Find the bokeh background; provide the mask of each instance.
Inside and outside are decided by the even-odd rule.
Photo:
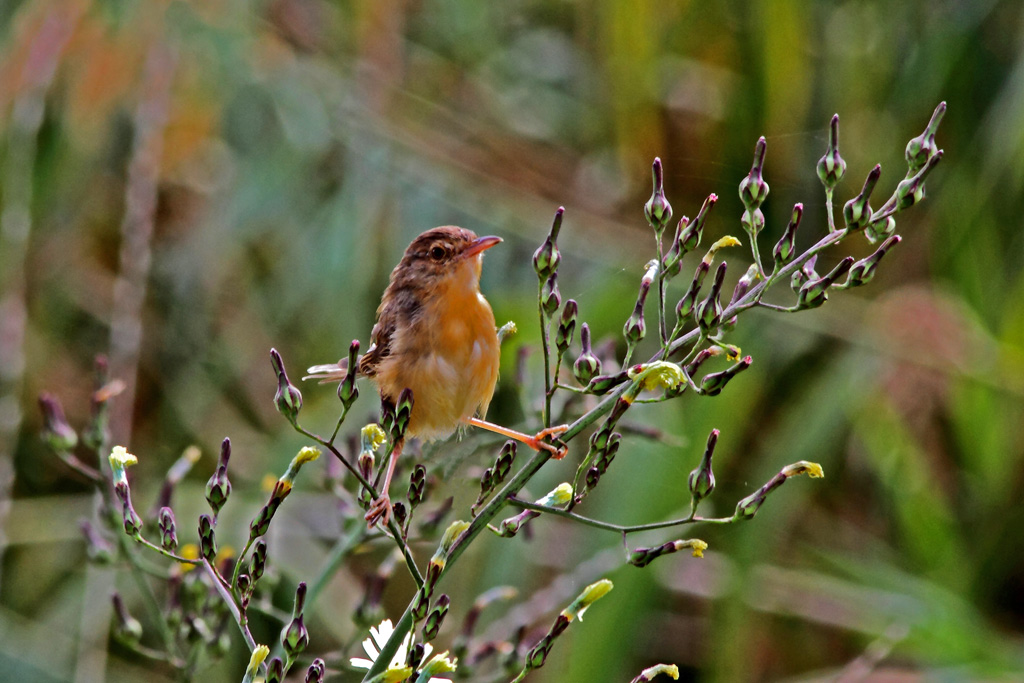
[[[869,168],[882,163],[881,197],[904,175],[904,143],[922,130],[937,103],[949,103],[937,141],[947,154],[928,182],[928,200],[899,217],[900,243],[871,286],[837,295],[822,309],[794,316],[748,312],[731,338],[755,364],[719,397],[640,407],[629,418],[658,437],[628,436],[611,473],[583,508],[591,516],[626,524],[671,518],[689,505],[685,481],[711,428],[721,429],[711,509],[723,514],[785,464],[806,458],[824,465],[825,480],[792,480],[746,525],[681,530],[712,545],[703,561],[675,554],[641,570],[625,565],[617,535],[540,519],[531,538],[482,538],[445,584],[454,610],[436,645],[447,646],[471,598],[489,587],[513,584],[520,597],[485,613],[480,636],[506,640],[521,623],[542,629],[584,584],[608,576],[617,587],[559,640],[536,681],[626,681],[656,662],[676,662],[684,680],[1011,680],[1024,666],[1024,229],[1024,4],[1011,0],[691,2],[515,0],[510,2],[273,0],[167,2],[3,0],[0,4],[0,461],[3,471],[0,680],[171,680],[171,672],[108,642],[110,591],[119,589],[154,641],[138,593],[123,569],[89,565],[77,520],[93,513],[90,489],[49,454],[39,439],[38,392],[53,391],[77,427],[87,421],[93,355],[105,352],[129,389],[115,401],[114,437],[141,457],[133,473],[136,507],[148,510],[166,469],[191,443],[205,454],[174,498],[183,537],[203,507],[202,492],[222,437],[232,437],[234,495],[221,523],[238,534],[264,499],[263,476],[280,472],[303,442],[274,410],[269,348],[278,347],[292,371],[341,357],[353,337],[366,341],[387,275],[411,237],[433,225],[453,223],[506,239],[488,255],[482,284],[500,321],[516,321],[491,416],[509,423],[535,424],[539,381],[536,347],[536,280],[529,258],[564,205],[562,288],[600,339],[619,339],[654,241],[642,215],[653,157],[661,156],[675,215],[694,215],[707,193],[720,195],[704,240],[740,233],[737,189],[759,135],[768,140],[767,253],[799,200],[807,207],[799,238],[805,247],[825,233],[824,198],[814,171],[833,112],[841,115],[841,151],[850,168],[838,192],[840,204],[857,192]],[[323,487],[323,461],[304,471],[270,538],[285,610],[291,586],[314,575],[337,534],[336,505]],[[327,654],[334,668],[364,635],[348,618],[385,548],[362,549],[335,577],[310,619],[312,654]],[[495,442],[474,436],[459,446],[432,449],[433,500],[471,501]],[[306,424],[327,431],[339,409],[332,390],[304,385]],[[239,680],[249,654],[237,637],[225,658],[202,669],[199,680]],[[412,584],[396,578],[383,593],[383,613],[398,618]],[[549,465],[530,493],[571,477],[575,459]],[[823,265],[871,252],[859,237],[822,257]],[[730,287],[750,258],[744,250],[729,250]],[[675,530],[629,538],[632,545],[652,545],[679,537]],[[668,299],[677,300],[696,261],[689,261]],[[372,387],[365,385],[360,418],[373,414]]]

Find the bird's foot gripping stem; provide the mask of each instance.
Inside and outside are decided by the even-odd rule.
[[[369,529],[371,529],[379,523],[382,528],[387,526],[391,516],[393,507],[389,496],[386,492],[372,501],[369,508],[364,517]]]
[[[469,424],[497,433],[525,444],[536,451],[545,450],[549,452],[554,459],[562,459],[568,453],[568,446],[556,438],[568,431],[568,425],[562,425],[546,428],[531,436],[531,435],[508,428],[474,417],[469,419]],[[544,441],[552,437],[557,441],[557,445]]]

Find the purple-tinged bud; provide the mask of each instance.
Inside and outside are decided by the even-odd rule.
[[[821,306],[828,298],[827,291],[836,280],[846,274],[851,268],[854,262],[854,258],[848,256],[841,261],[832,271],[823,277],[805,282],[798,292],[796,308],[801,311]]]
[[[426,492],[426,468],[421,464],[417,464],[411,473],[408,494],[409,505],[413,510],[424,500]]]
[[[297,587],[294,602],[291,621],[282,633],[281,642],[290,659],[293,659],[304,651],[308,645],[309,637],[304,622],[303,613],[307,587],[305,582],[300,582]]]
[[[305,676],[304,683],[323,683],[326,670],[326,666],[324,660],[320,658],[315,658],[308,668]]]
[[[392,511],[396,522],[399,527],[400,528],[404,529],[408,516],[408,512],[405,504],[400,501],[395,501],[392,507]]]
[[[698,265],[689,289],[684,296],[678,303],[676,307],[677,321],[677,329],[681,330],[686,320],[692,312],[704,280],[710,268],[710,264],[702,260]]]
[[[791,219],[783,235],[775,247],[773,252],[775,261],[775,269],[778,270],[790,262],[795,255],[795,246],[796,232],[802,218],[803,211],[803,207],[802,203],[798,203],[794,207]]]
[[[143,632],[141,623],[130,615],[119,593],[114,592],[111,596],[117,621],[117,626],[114,633],[116,639],[123,644],[130,646],[136,645],[141,639]]]
[[[791,278],[790,285],[794,293],[798,293],[804,284],[809,281],[818,279],[819,277],[815,269],[817,253],[804,263],[801,268],[794,272]]]
[[[582,323],[580,331],[581,336],[582,352],[573,365],[573,373],[578,382],[582,385],[586,385],[601,371],[601,362],[593,353],[591,347],[591,340],[590,329],[587,323]]]
[[[668,542],[659,546],[648,548],[638,548],[631,552],[628,561],[630,565],[643,568],[660,556],[677,552],[684,549],[691,549],[693,557],[703,557],[703,552],[708,548],[707,543],[699,539],[690,539],[688,540],[679,540]]]
[[[759,276],[759,272],[756,264],[752,264],[745,273],[738,281],[735,287],[730,301],[730,305],[739,301],[745,296],[754,282]]]
[[[632,347],[645,337],[646,329],[644,317],[645,302],[658,270],[658,262],[653,260],[647,264],[645,273],[642,279],[636,303],[632,314],[623,327],[623,333],[628,346]]]
[[[265,572],[267,560],[267,544],[262,538],[255,542],[250,558],[249,563],[248,573],[254,584],[262,578]]]
[[[769,193],[769,187],[763,178],[763,169],[766,151],[766,140],[762,135],[756,144],[754,158],[750,172],[741,182],[739,186],[739,195],[748,212],[755,210],[763,203]]]
[[[889,249],[899,243],[901,239],[897,234],[887,239],[872,255],[853,264],[850,270],[849,275],[844,287],[854,287],[866,284],[873,279],[878,264]]]
[[[705,225],[708,214],[717,201],[718,197],[714,194],[710,194],[705,200],[696,217],[687,225],[683,228],[680,239],[681,241],[681,250],[684,254],[694,250],[699,246],[702,236],[702,232]]]
[[[689,219],[684,215],[678,223],[670,248],[663,258],[662,268],[665,274],[666,280],[678,275],[681,270],[683,253],[682,240],[683,231],[688,227]]]
[[[338,396],[343,405],[346,410],[350,409],[352,405],[358,397],[359,392],[356,386],[356,378],[358,367],[358,354],[360,347],[360,341],[354,340],[350,343],[346,375],[338,387]]]
[[[913,176],[902,181],[898,185],[895,193],[897,200],[897,207],[901,210],[908,208],[921,200],[925,197],[925,181],[927,176],[941,160],[944,150],[939,150],[930,157],[922,168]]]
[[[395,407],[395,415],[394,428],[392,436],[395,442],[404,439],[411,418],[411,414],[414,404],[414,397],[411,388],[404,388],[399,395],[398,401]]]
[[[560,356],[567,351],[574,338],[578,313],[578,303],[574,300],[569,298],[564,305],[556,333],[555,342],[556,347]]]
[[[38,400],[44,419],[42,436],[44,440],[51,449],[58,453],[69,451],[77,445],[78,439],[77,433],[67,422],[60,402],[52,395],[48,393],[41,393]]]
[[[722,390],[731,379],[741,372],[749,368],[752,362],[751,356],[747,356],[729,367],[724,371],[708,374],[701,381],[700,385],[702,394],[709,396],[715,396],[721,393]]]
[[[543,244],[534,254],[533,263],[540,280],[546,280],[557,271],[560,260],[560,253],[557,246],[557,239],[561,226],[565,208],[560,206],[555,214],[551,229]]]
[[[661,159],[656,157],[652,165],[653,185],[653,194],[644,207],[644,215],[650,225],[654,228],[656,235],[660,238],[662,232],[671,219],[672,215],[672,207],[665,197],[663,185],[663,173]]]
[[[265,683],[282,683],[284,679],[284,663],[281,658],[275,656],[268,661],[267,673]]]
[[[746,232],[754,238],[761,232],[765,224],[765,218],[762,211],[759,209],[745,210],[741,217],[741,225]]]
[[[417,592],[412,607],[411,613],[414,624],[419,622],[425,619],[429,610],[429,601],[434,587],[426,582]]]
[[[946,110],[946,102],[941,102],[934,111],[930,120],[924,132],[908,142],[905,153],[910,173],[914,173],[923,168],[930,158],[939,152],[935,142],[935,135]]]
[[[848,231],[855,231],[863,228],[871,221],[872,209],[869,203],[870,196],[879,179],[881,172],[881,165],[876,165],[869,174],[860,193],[844,205],[843,216]]]
[[[499,485],[504,482],[510,471],[515,459],[517,452],[517,442],[513,440],[508,440],[503,444],[493,468],[495,485]]]
[[[446,594],[442,594],[434,604],[427,616],[422,631],[423,637],[425,641],[431,641],[437,636],[445,618],[449,610],[450,602],[450,597]]]
[[[228,499],[231,492],[231,485],[226,473],[231,452],[230,439],[225,438],[222,443],[221,452],[216,471],[207,482],[206,489],[206,498],[214,515],[217,515]]]
[[[168,507],[163,507],[159,510],[158,517],[158,523],[161,539],[161,547],[168,552],[172,552],[177,548],[178,542],[176,534],[176,524],[174,515],[172,509]]]
[[[130,495],[130,491],[127,484],[122,482],[115,486],[115,492],[122,502],[122,512],[123,526],[126,534],[132,537],[136,537],[140,532],[143,526],[143,521],[134,509]]]
[[[688,479],[688,484],[693,500],[695,509],[697,503],[712,493],[715,487],[715,479],[712,469],[712,456],[718,440],[719,430],[713,429],[709,435],[705,451],[698,467],[691,472]]]
[[[896,222],[894,217],[890,215],[885,218],[869,223],[865,230],[865,236],[871,244],[876,244],[885,240],[892,236],[895,231]]]
[[[290,422],[294,423],[302,406],[302,396],[300,391],[290,383],[284,365],[282,357],[277,350],[272,348],[270,352],[273,367],[277,376],[278,386],[274,399],[275,406]]]
[[[827,191],[832,191],[844,176],[846,169],[846,164],[839,152],[839,117],[837,113],[831,119],[828,148],[824,156],[818,161],[816,170],[819,178],[825,187]]]
[[[199,524],[198,528],[200,544],[200,553],[203,558],[210,562],[215,560],[217,552],[217,548],[214,529],[214,522],[210,515],[203,514],[199,518]]]
[[[717,269],[711,290],[707,298],[699,303],[695,311],[697,321],[702,331],[708,333],[720,323],[723,310],[720,301],[720,294],[727,267],[726,262],[722,262]]]
[[[558,309],[561,304],[561,297],[557,282],[557,273],[552,273],[544,283],[541,293],[541,308],[546,318],[550,318]]]

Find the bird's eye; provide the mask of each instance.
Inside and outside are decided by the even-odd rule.
[[[430,255],[433,260],[437,261],[441,261],[446,255],[446,251],[443,247],[439,246],[434,246],[430,251]]]

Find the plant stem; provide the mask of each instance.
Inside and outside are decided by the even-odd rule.
[[[512,498],[507,501],[514,507],[563,517],[591,527],[612,531],[622,534],[653,530],[698,523],[726,524],[736,521],[736,517],[720,518],[705,518],[692,515],[674,520],[638,525],[619,525],[589,518],[563,509],[531,503],[517,498]]]
[[[542,349],[544,366],[545,398],[542,416],[542,428],[549,428],[551,416],[552,382],[550,370],[550,360],[549,337],[548,326],[545,313],[543,306],[543,288],[544,284],[542,280],[538,285],[538,311],[542,345]]]

